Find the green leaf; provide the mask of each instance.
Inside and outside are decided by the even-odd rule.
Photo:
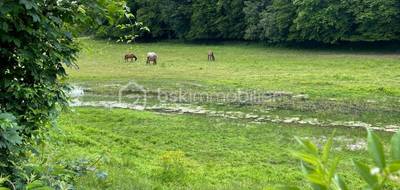
[[[400,171],[400,160],[396,160],[398,161],[395,161],[389,164],[388,167],[389,171],[392,173]]]
[[[22,138],[19,133],[17,128],[7,128],[3,133],[1,136],[5,139],[11,144],[14,145],[23,143],[22,142]]]
[[[11,121],[15,121],[16,120],[15,116],[9,113],[0,113],[0,119],[8,120]]]
[[[316,185],[320,186],[324,188],[327,188],[327,185],[325,181],[323,176],[319,173],[318,172],[314,172],[307,175],[307,179],[312,183]]]
[[[83,14],[86,14],[85,6],[81,5],[79,5],[77,9],[77,11]]]
[[[305,165],[303,161],[301,161],[301,166],[302,172],[306,175],[310,174],[313,170],[313,169],[306,165]]]
[[[33,3],[29,1],[25,0],[20,0],[19,3],[24,5],[27,10],[31,9],[33,7]]]
[[[327,177],[331,178],[334,177],[337,167],[340,161],[340,160],[339,158],[335,158],[335,159],[331,166],[330,166],[328,175],[330,175]]]
[[[26,189],[29,190],[52,190],[52,188],[51,188],[46,185],[45,185],[40,181],[35,181],[27,185]]]
[[[391,144],[391,151],[392,159],[395,160],[400,160],[400,131],[398,132],[392,137]]]
[[[3,22],[1,27],[3,31],[8,32],[8,25],[5,21],[4,24]]]
[[[281,190],[302,190],[300,188],[293,186],[282,186],[284,187],[279,187],[276,189]]]
[[[337,189],[342,190],[348,190],[348,188],[344,181],[343,180],[339,175],[335,175],[334,178],[333,183],[334,181],[334,183],[337,188]]]
[[[315,173],[315,170],[309,167],[302,162],[301,163],[301,167],[303,172],[309,181],[311,186],[313,190],[326,190],[327,188],[318,176],[319,175]]]
[[[28,16],[29,14],[32,18],[34,22],[40,22],[40,19],[38,15],[33,13],[28,13]]]
[[[327,188],[323,186],[316,184],[311,184],[312,189],[315,190],[327,190]]]
[[[357,171],[362,178],[371,186],[375,186],[378,182],[378,177],[371,174],[371,169],[366,165],[360,162],[356,161],[353,160],[353,162],[356,167]]]
[[[336,131],[334,131],[326,143],[323,148],[322,156],[322,160],[325,164],[328,161],[332,145],[333,145],[333,140],[335,132]]]
[[[308,163],[314,166],[319,166],[320,164],[319,159],[315,156],[311,154],[298,152],[294,152],[296,153],[293,153],[293,155],[304,162]]]
[[[375,163],[379,168],[383,170],[384,169],[386,165],[385,161],[385,157],[382,143],[379,138],[376,134],[369,130],[368,131],[368,150],[373,159]]]
[[[304,149],[309,153],[313,154],[314,155],[318,155],[318,149],[316,145],[314,144],[309,140],[303,140],[297,137],[295,137],[295,138],[302,147]]]

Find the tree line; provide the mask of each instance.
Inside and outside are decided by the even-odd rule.
[[[141,31],[141,38],[146,39],[218,40],[254,40],[275,43],[312,41],[326,43],[334,43],[342,41],[387,41],[400,39],[400,0],[128,0],[127,5],[137,21],[141,22],[151,30],[149,31]],[[116,37],[126,34],[107,22],[95,32],[98,37]],[[119,23],[127,22],[125,18],[120,18]]]

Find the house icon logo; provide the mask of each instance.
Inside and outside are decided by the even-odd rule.
[[[147,92],[145,88],[141,85],[134,81],[130,81],[130,82],[120,88],[118,94],[118,99],[119,103],[127,103],[131,104],[136,105],[146,106],[147,100]]]

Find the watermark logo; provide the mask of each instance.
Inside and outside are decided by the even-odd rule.
[[[119,103],[122,103],[127,101],[132,104],[135,105],[137,105],[146,106],[147,100],[147,92],[145,88],[141,85],[134,81],[130,81],[129,83],[123,86],[119,89],[118,95],[118,99]]]
[[[220,92],[198,91],[193,91],[190,89],[184,89],[180,88],[175,90],[164,90],[159,88],[153,91],[145,89],[143,86],[134,81],[133,80],[119,89],[118,100],[120,104],[127,104],[146,107],[148,99],[149,100],[160,103],[186,103],[190,104],[197,103],[206,103],[229,104],[254,105],[259,105],[267,103],[271,103],[281,101],[287,101],[292,99],[292,94],[290,93],[277,91],[273,92],[267,92],[251,90],[249,91],[239,89],[228,91]]]

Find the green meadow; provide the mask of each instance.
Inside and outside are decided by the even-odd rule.
[[[400,95],[399,83],[400,57],[398,51],[373,50],[353,51],[344,49],[330,50],[309,50],[290,48],[265,47],[261,45],[238,43],[223,43],[212,45],[189,44],[170,42],[144,43],[129,45],[116,44],[112,41],[95,41],[87,38],[79,40],[83,48],[78,60],[79,70],[70,69],[70,81],[84,86],[101,88],[105,84],[124,84],[133,80],[150,89],[162,88],[168,90],[183,88],[190,90],[213,91],[224,91],[238,88],[265,91],[284,91],[296,93],[305,93],[314,98],[365,99],[371,99],[383,101],[387,99],[396,98]],[[145,61],[146,52],[155,51],[159,55],[158,66],[154,67],[146,66]],[[140,58],[136,63],[124,63],[123,56],[129,52],[133,52]],[[207,61],[207,50],[213,50],[216,57],[216,62],[211,63]]]
[[[396,190],[400,188],[400,0],[344,0],[338,1],[308,0],[58,0],[0,0],[0,190],[286,190]]]
[[[79,177],[77,184],[79,189],[271,189],[284,185],[295,185],[307,189],[298,161],[291,153],[299,148],[293,136],[311,140],[321,146],[336,129],[333,152],[340,157],[339,172],[352,187],[361,188],[364,184],[355,172],[352,159],[370,162],[366,158],[365,141],[366,129],[341,126],[332,127],[286,122],[255,122],[247,119],[222,117],[199,114],[171,113],[102,107],[81,106],[63,114],[57,123],[62,130],[52,132],[53,143],[48,145],[47,154],[50,158],[62,158],[67,162],[88,162],[92,170]],[[272,117],[288,117],[311,118],[327,121],[358,121],[372,124],[399,125],[399,108],[400,87],[400,56],[398,51],[376,50],[318,49],[300,49],[284,47],[268,47],[251,43],[238,43],[194,44],[170,42],[139,43],[131,45],[81,38],[80,42],[82,49],[78,59],[79,69],[73,68],[68,69],[70,83],[85,88],[85,95],[78,99],[83,102],[118,101],[118,92],[121,86],[133,81],[141,85],[149,92],[156,92],[158,88],[165,92],[173,92],[178,90],[213,94],[243,90],[263,92],[283,92],[304,97],[289,105],[285,101],[253,105],[236,103],[206,102],[184,103],[212,110],[238,112],[245,114],[256,114],[267,113]],[[158,65],[145,65],[145,54],[152,51],[159,55]],[[124,62],[123,55],[133,51],[140,59],[136,62]],[[215,52],[216,62],[207,62],[207,53],[209,49]],[[153,106],[160,104],[153,96],[147,103]],[[379,132],[386,142],[391,133]],[[393,183],[387,189],[400,188]],[[179,106],[179,101],[170,103]],[[360,109],[353,109],[352,104]]]
[[[317,128],[305,126],[297,126],[270,124],[253,124],[242,121],[230,121],[226,119],[179,115],[161,115],[154,113],[118,109],[114,110],[94,108],[78,108],[74,112],[66,114],[61,118],[59,124],[64,132],[54,135],[61,145],[52,147],[54,155],[63,155],[65,159],[75,160],[86,159],[93,160],[102,159],[96,165],[99,171],[106,171],[109,179],[101,180],[96,176],[96,172],[90,173],[80,178],[77,183],[79,189],[247,189],[265,189],[287,185],[305,186],[299,166],[299,162],[291,156],[291,152],[299,148],[293,137],[311,138],[322,139],[332,133],[332,129]],[[337,130],[336,136],[340,138],[335,143],[335,153],[342,158],[340,173],[349,179],[349,183],[357,187],[361,187],[361,181],[354,172],[347,172],[353,167],[350,158],[365,160],[366,151],[349,151],[340,139],[352,139],[351,144],[360,139],[364,139],[366,135],[365,131],[351,129]]]

